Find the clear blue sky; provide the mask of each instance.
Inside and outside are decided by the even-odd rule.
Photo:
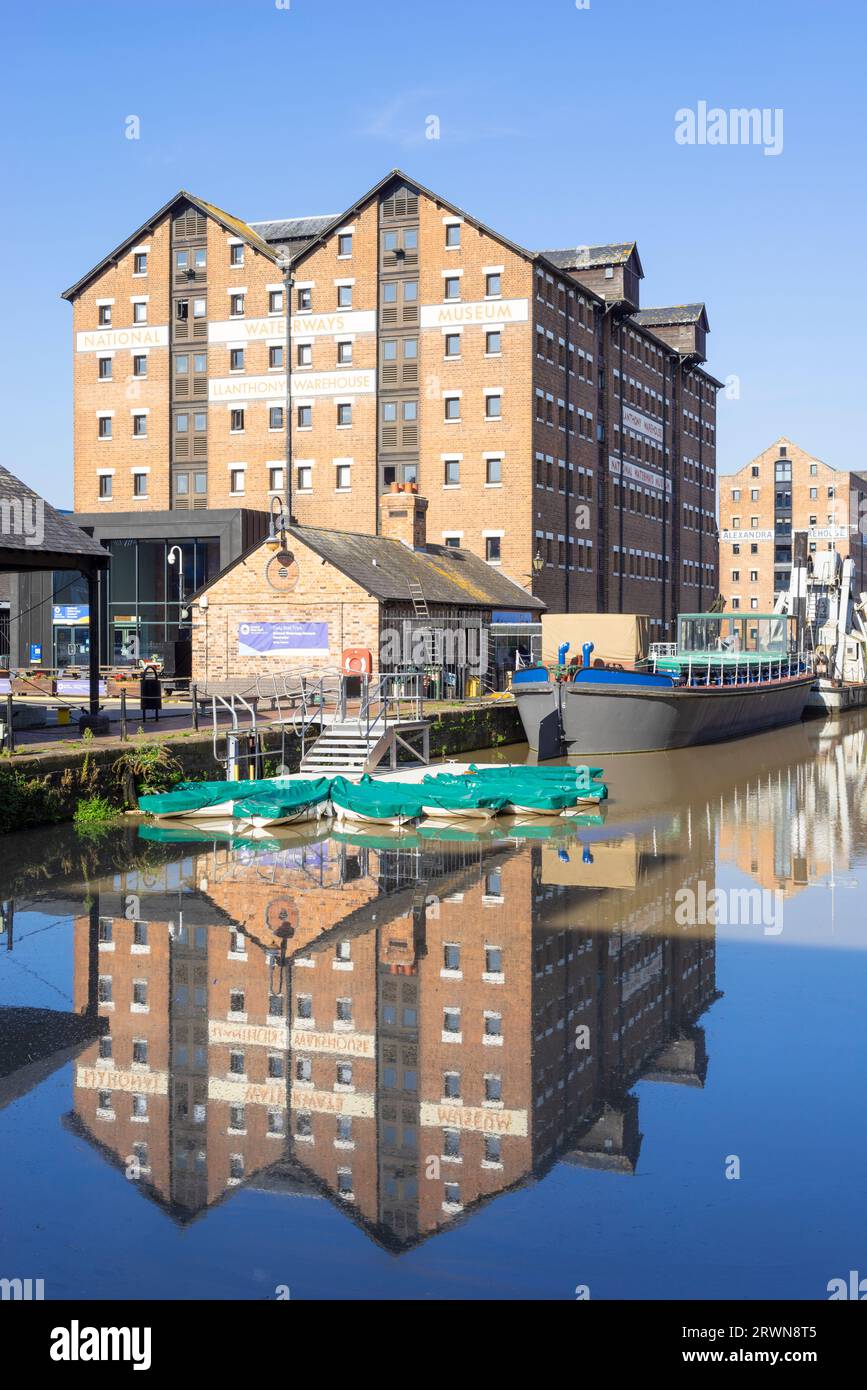
[[[864,226],[865,7],[856,0],[731,0],[719,5],[684,0],[555,0],[294,0],[283,10],[272,0],[41,0],[4,9],[2,278],[5,331],[2,336],[3,462],[61,506],[71,503],[71,309],[57,296],[182,186],[248,219],[339,211],[396,165],[530,249],[636,238],[645,266],[644,305],[706,300],[710,319],[709,367],[719,378],[740,377],[740,399],[720,401],[720,471],[732,471],[783,433],[834,465],[862,467]],[[784,150],[774,158],[755,146],[678,145],[675,112],[704,101],[711,107],[783,108]],[[124,138],[128,115],[141,117],[141,139]],[[425,139],[425,119],[439,116],[441,139]]]

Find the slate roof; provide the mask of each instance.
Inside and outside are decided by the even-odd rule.
[[[400,541],[386,537],[308,527],[292,526],[286,531],[337,568],[373,596],[382,601],[411,603],[409,584],[411,580],[420,583],[427,603],[467,608],[488,608],[542,611],[546,606],[503,574],[469,551],[451,547],[428,545],[424,551],[414,551]]]
[[[63,557],[69,560],[100,561],[108,565],[109,555],[104,548],[75,524],[66,520],[30,487],[0,464],[0,567],[6,570],[64,568],[63,564],[47,564],[43,557]],[[36,527],[44,533],[39,544],[34,543]],[[34,504],[41,510],[34,514]],[[68,568],[78,568],[73,562]]]
[[[256,221],[248,224],[267,243],[311,239],[317,236],[336,220],[337,214],[331,214],[267,221]]]
[[[581,269],[600,268],[611,264],[625,264],[636,250],[636,242],[615,243],[575,247],[557,250],[548,250],[540,253],[561,269]]]
[[[706,328],[706,309],[703,303],[689,304],[645,309],[634,312],[631,316],[634,321],[640,325],[648,327],[670,325],[684,325],[699,322],[704,315]]]

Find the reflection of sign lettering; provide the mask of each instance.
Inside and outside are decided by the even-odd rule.
[[[287,1050],[289,1046],[289,1030],[283,1026],[260,1025],[216,1019],[211,1019],[208,1026],[209,1044],[219,1044],[253,1046],[265,1046],[278,1050]]]
[[[621,460],[615,456],[609,456],[609,469],[612,474],[620,475],[622,471],[623,476],[639,485],[644,486],[660,491],[664,488],[667,493],[671,493],[671,479],[667,477],[663,479],[661,475],[651,470],[635,465],[624,460],[621,466]]]
[[[292,1032],[292,1047],[305,1052],[322,1052],[373,1059],[375,1055],[375,1038],[371,1035],[348,1033],[330,1033],[306,1031],[296,1026]]]
[[[354,1093],[307,1091],[297,1087],[293,1087],[291,1099],[291,1107],[294,1111],[348,1115],[364,1118],[372,1118],[374,1114],[374,1096]]]
[[[81,1089],[121,1091],[155,1095],[165,1095],[168,1091],[168,1078],[165,1072],[128,1072],[106,1067],[86,1067],[80,1066],[77,1071],[76,1085]]]
[[[123,329],[112,329],[78,332],[76,336],[78,352],[85,352],[127,348],[132,349],[146,347],[161,347],[169,345],[168,326],[142,326]]]
[[[216,1077],[208,1077],[208,1099],[216,1101],[223,1101],[233,1104],[263,1105],[273,1108],[285,1108],[287,1101],[285,1085],[276,1082],[266,1083],[250,1083]]]
[[[662,423],[646,416],[630,407],[623,406],[623,428],[639,432],[662,444],[664,436]]]
[[[529,304],[527,299],[496,300],[468,303],[429,305],[422,306],[420,310],[420,327],[425,328],[453,325],[492,324],[526,322],[529,316]]]
[[[467,1131],[526,1137],[528,1132],[527,1112],[456,1106],[426,1102],[421,1102],[419,1123],[424,1127],[441,1127],[456,1128]]]
[[[358,334],[375,332],[375,310],[361,310],[329,315],[293,316],[291,326],[292,337],[314,337],[349,333]],[[285,341],[286,323],[285,315],[271,317],[210,322],[208,332],[208,339],[211,344],[264,340]]]

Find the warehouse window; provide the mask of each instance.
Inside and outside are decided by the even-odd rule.
[[[98,494],[100,499],[107,500],[112,498],[113,488],[113,478],[109,475],[104,474],[99,476],[98,483]]]
[[[100,357],[98,360],[98,376],[99,380],[111,380],[113,374],[111,357]]]
[[[485,539],[486,549],[486,560],[490,563],[499,563],[501,559],[501,538],[498,536],[490,536]]]
[[[230,246],[230,266],[235,267],[243,267],[245,258],[245,249],[243,244],[235,243]]]
[[[269,370],[281,369],[284,364],[284,350],[282,345],[270,345],[268,352],[269,352],[268,361]]]
[[[245,410],[242,408],[233,408],[230,413],[230,431],[233,433],[239,433],[244,431],[245,427]]]

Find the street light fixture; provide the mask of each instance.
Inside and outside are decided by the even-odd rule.
[[[532,561],[532,567],[535,574],[538,575],[542,572],[545,566],[545,562],[538,549]]]
[[[177,563],[178,567],[179,595],[179,604],[182,609],[184,601],[183,553],[180,546],[174,545],[169,551],[167,558],[169,564],[173,566]]]

